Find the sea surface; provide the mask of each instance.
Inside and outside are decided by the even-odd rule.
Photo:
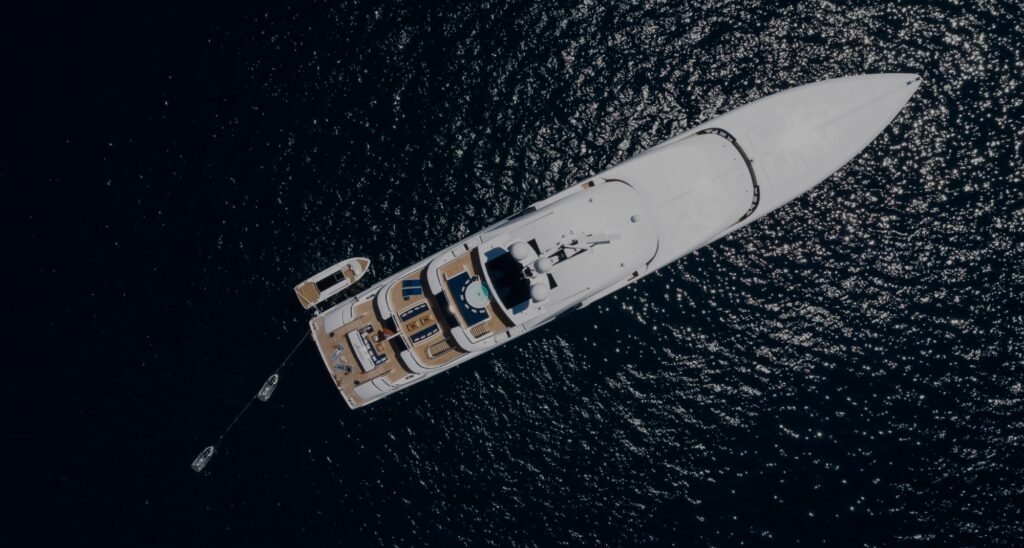
[[[1024,107],[1024,13],[1021,2],[483,1],[472,2],[363,1],[212,4],[136,3],[4,8],[5,131],[0,176],[6,190],[5,362],[6,546],[582,546],[681,545],[1020,546],[1024,535]],[[364,409],[351,412],[337,393],[312,343],[299,346],[269,404],[255,404],[226,436],[206,472],[196,475],[188,463],[226,427],[303,334],[308,320],[291,290],[296,283],[344,257],[368,256],[374,281],[586,177],[730,109],[794,86],[832,77],[875,72],[917,72],[925,83],[888,130],[841,171],[790,205],[614,295],[493,352]]]

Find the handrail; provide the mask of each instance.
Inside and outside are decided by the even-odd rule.
[[[754,212],[759,204],[760,198],[760,188],[754,171],[752,166],[752,162],[739,144],[734,136],[726,130],[718,128],[708,128],[697,133],[698,135],[705,134],[712,134],[724,138],[732,143],[743,159],[748,169],[753,187],[753,199],[750,208],[733,224],[738,224],[751,216]]]

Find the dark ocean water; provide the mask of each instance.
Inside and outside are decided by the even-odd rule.
[[[684,545],[779,544],[1010,546],[1024,538],[1024,179],[1022,169],[1024,13],[1019,2],[481,2],[425,4],[403,1],[221,6],[149,5],[4,10],[8,101],[0,175],[8,192],[9,289],[4,300],[8,364],[6,545],[171,546]],[[366,255],[380,277],[727,109],[796,85],[852,73],[920,72],[925,84],[887,132],[836,176],[782,210],[581,312],[364,410],[350,411],[336,393],[312,344],[301,347],[270,404],[255,406],[232,432],[205,474],[195,475],[187,465],[222,429],[303,333],[306,319],[291,286],[342,257]]]

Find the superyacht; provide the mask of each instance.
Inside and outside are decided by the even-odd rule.
[[[814,187],[853,158],[887,127],[916,91],[921,80],[914,74],[873,74],[827,80],[787,90],[750,103],[677,136],[603,172],[582,181],[444,249],[317,314],[310,321],[311,334],[335,385],[351,408],[364,406],[465,362],[638,281],[658,269],[749,224]],[[314,306],[335,293],[334,281],[348,287],[367,269],[369,261],[362,259],[329,269],[295,289],[304,307]]]

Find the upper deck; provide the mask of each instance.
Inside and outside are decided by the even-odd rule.
[[[513,325],[495,305],[493,291],[487,283],[485,273],[475,248],[442,265],[437,271],[442,283],[443,291],[451,312],[456,318],[461,328],[468,331],[473,339],[481,339],[490,334],[500,333]]]
[[[404,275],[385,283],[361,297],[347,309],[344,303],[315,318],[311,323],[314,339],[337,386],[352,407],[364,405],[382,394],[466,356],[470,351],[459,344],[452,328],[469,333],[472,340],[479,341],[504,331],[513,325],[494,302],[486,283],[484,267],[472,249],[437,267],[437,274],[444,282],[444,289],[434,295],[426,281],[426,268],[416,268]],[[466,294],[474,289],[481,292],[474,295]]]
[[[495,226],[496,232],[474,236],[381,283],[356,298],[337,305],[316,318],[311,324],[317,345],[336,384],[352,407],[362,406],[398,388],[504,342],[526,331],[528,321],[545,321],[590,294],[620,280],[650,258],[657,244],[653,221],[646,215],[645,205],[632,188],[618,181],[601,185],[590,184],[558,205],[531,212]],[[540,273],[534,263],[541,258],[550,263],[551,272]],[[543,286],[545,298],[535,299],[532,287]]]
[[[464,354],[451,339],[449,319],[435,297],[425,290],[424,269],[416,270],[392,284],[387,290],[387,302],[392,312],[392,318],[417,363],[426,367],[437,367],[448,363]]]

